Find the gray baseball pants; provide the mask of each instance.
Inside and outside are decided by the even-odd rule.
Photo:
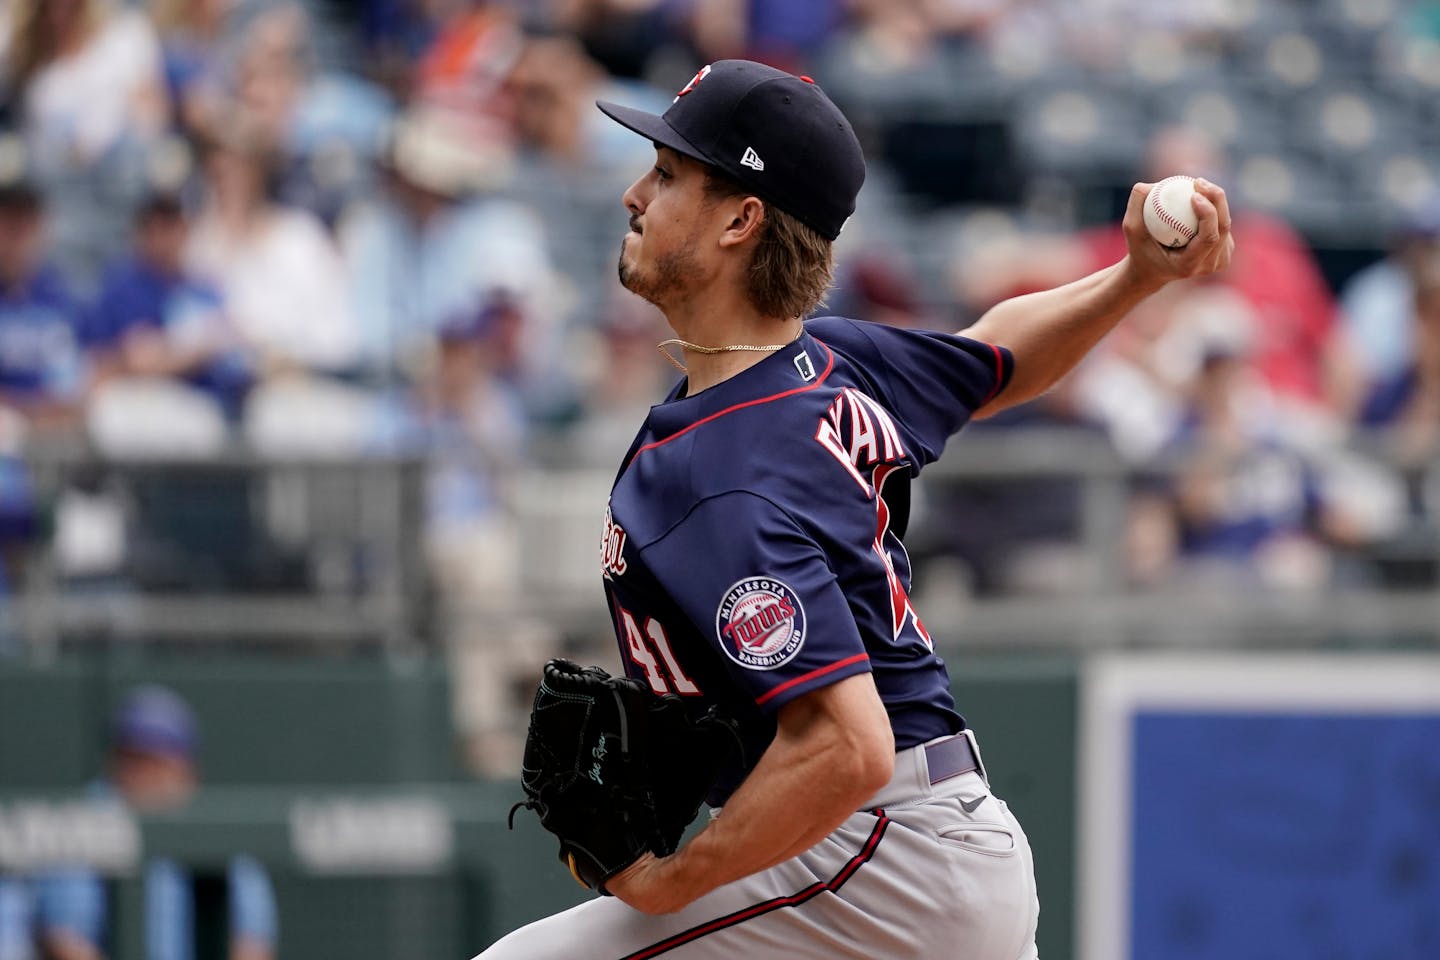
[[[1037,960],[1035,937],[1038,909],[1031,851],[1023,830],[1004,802],[992,796],[980,772],[963,773],[932,786],[922,746],[899,753],[891,783],[829,836],[803,855],[711,892],[675,914],[647,916],[610,897],[597,898],[517,930],[489,947],[476,960],[824,960]]]

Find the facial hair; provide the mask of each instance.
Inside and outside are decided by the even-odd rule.
[[[672,293],[680,290],[698,275],[698,266],[693,251],[694,243],[698,240],[698,235],[690,237],[680,249],[661,254],[648,272],[626,263],[623,238],[617,271],[620,283],[626,289],[662,309]]]

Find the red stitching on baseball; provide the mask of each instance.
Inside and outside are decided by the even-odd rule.
[[[1184,224],[1165,210],[1160,204],[1159,195],[1159,187],[1166,181],[1161,181],[1152,191],[1149,197],[1150,202],[1158,218],[1164,223],[1177,231],[1188,240],[1193,239],[1198,232],[1198,227],[1192,228]],[[1192,182],[1192,193],[1193,191],[1193,179]]]

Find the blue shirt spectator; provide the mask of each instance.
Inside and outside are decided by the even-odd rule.
[[[19,277],[0,288],[0,388],[6,400],[23,409],[50,400],[76,398],[82,384],[80,307],[57,272],[50,267],[41,267],[28,277]]]
[[[194,759],[199,737],[189,706],[172,691],[154,686],[134,690],[123,702],[112,720],[110,744],[111,779],[95,788],[101,795],[115,794],[139,813],[178,809],[188,801],[196,784]],[[110,898],[103,878],[85,868],[63,868],[17,878],[0,878],[0,960],[109,956],[111,949]],[[156,857],[145,862],[142,874],[144,960],[197,960],[198,899],[196,874],[172,858]],[[237,854],[228,861],[224,876],[230,960],[269,960],[274,956],[278,927],[273,887],[263,866],[252,857]]]
[[[51,955],[56,938],[73,939],[105,954],[109,933],[109,899],[104,880],[86,869],[48,871],[29,877],[0,879],[0,960],[40,960]],[[196,906],[193,873],[169,857],[147,861],[143,874],[144,933],[145,960],[196,960]],[[259,862],[246,855],[230,859],[225,875],[230,938],[263,950],[273,950],[277,934],[277,911],[270,878]]]
[[[93,343],[110,344],[119,341],[126,334],[138,328],[161,329],[184,325],[198,314],[218,314],[222,305],[219,293],[213,286],[181,274],[171,273],[139,256],[132,255],[117,261],[107,269],[93,324],[88,332]]]
[[[228,331],[223,320],[223,303],[217,290],[199,279],[163,272],[141,259],[130,257],[112,266],[106,274],[88,343],[94,349],[122,349],[125,342],[147,337],[171,360],[161,362],[168,372],[211,394],[231,418],[237,417],[245,395],[255,379],[250,365],[239,349],[225,350]],[[139,372],[132,348],[127,365],[131,372]]]
[[[530,332],[530,343],[538,345],[556,285],[542,222],[532,209],[484,191],[510,162],[499,154],[487,155],[461,136],[452,122],[434,111],[411,113],[398,124],[387,160],[387,190],[373,202],[354,209],[341,225],[340,239],[348,270],[351,295],[367,366],[383,370],[394,363],[403,369],[433,346],[450,319],[476,311],[488,296],[501,292],[513,297],[536,322]]]
[[[0,402],[32,416],[48,419],[75,412],[84,380],[80,339],[82,320],[80,306],[60,274],[45,262],[44,211],[38,190],[26,181],[0,185]]]
[[[0,960],[33,960],[66,955],[64,943],[95,945],[104,943],[106,895],[103,883],[97,875],[82,869],[53,870],[27,877],[0,878]]]
[[[111,360],[107,367],[123,375],[178,377],[210,394],[231,417],[237,416],[244,397],[253,381],[253,372],[237,336],[226,319],[222,297],[214,286],[188,273],[183,263],[188,227],[181,206],[174,198],[161,195],[150,198],[138,213],[134,252],[108,267],[99,300],[87,330],[87,346]]]

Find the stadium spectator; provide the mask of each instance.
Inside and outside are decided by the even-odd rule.
[[[521,321],[517,306],[501,296],[439,330],[433,372],[419,384],[418,399],[430,451],[427,505],[428,540],[439,582],[443,585],[463,580],[470,588],[456,592],[456,596],[494,594],[496,585],[506,585],[514,574],[514,536],[509,519],[513,480],[526,455],[527,423],[522,405],[499,373],[505,354],[506,327]]]
[[[170,857],[148,857],[143,866],[143,960],[197,960],[199,929],[213,914],[225,918],[225,960],[274,960],[277,938],[277,913],[272,886],[264,868],[253,857],[232,856],[217,878],[203,877]],[[99,797],[114,796],[138,814],[161,814],[185,808],[199,784],[197,727],[189,705],[172,691],[155,685],[131,690],[115,712],[109,732],[105,780],[92,788]],[[114,954],[112,898],[102,877],[84,868],[66,868],[23,877],[0,889],[0,947],[16,950],[4,960],[101,960]],[[28,938],[32,952],[20,952]]]
[[[1130,462],[1144,465],[1174,443],[1184,423],[1199,372],[1217,337],[1223,345],[1252,342],[1259,319],[1243,298],[1223,285],[1175,285],[1144,302],[1108,340],[1104,346],[1078,368],[1061,390],[1065,402],[1085,421],[1103,426],[1114,448]],[[1245,383],[1258,420],[1269,422],[1275,418],[1273,398],[1262,382],[1252,378]]]
[[[522,405],[503,375],[517,330],[525,321],[519,306],[505,295],[495,295],[481,307],[460,315],[438,330],[433,369],[416,387],[433,454],[431,469],[430,524],[434,536],[469,538],[479,547],[487,538],[470,536],[474,525],[488,526],[504,511],[515,470],[525,459],[527,424]]]
[[[279,204],[273,198],[273,157],[249,129],[225,130],[203,144],[205,199],[187,239],[185,265],[192,275],[217,287],[233,325],[247,347],[254,353],[259,376],[305,370],[335,372],[350,370],[358,361],[359,339],[346,287],[343,261],[325,226],[310,212]]]
[[[1387,255],[1349,278],[1341,292],[1342,319],[1349,343],[1364,380],[1364,392],[1372,395],[1406,374],[1415,356],[1417,325],[1416,273],[1426,267],[1440,249],[1440,196],[1411,212],[1393,238],[1391,248]],[[1361,421],[1375,422],[1374,412],[1361,410]]]
[[[173,378],[184,381],[208,393],[232,419],[237,416],[252,377],[239,340],[227,321],[218,289],[190,274],[183,261],[189,226],[181,200],[173,194],[155,193],[137,211],[133,251],[109,267],[95,311],[89,342],[102,377]]]
[[[157,39],[143,12],[112,0],[23,0],[9,5],[11,30],[4,56],[9,96],[29,152],[32,176],[48,196],[52,257],[88,292],[102,264],[122,245],[134,186],[149,149],[164,130],[168,117]]]
[[[1376,374],[1357,418],[1359,426],[1388,431],[1390,463],[1402,488],[1404,520],[1390,541],[1400,555],[1417,547],[1423,556],[1433,549],[1433,532],[1440,508],[1432,465],[1440,444],[1440,250],[1431,245],[1425,255],[1411,255],[1403,282],[1414,290],[1408,329],[1401,335],[1412,347],[1389,374]]]
[[[143,13],[107,0],[20,0],[13,7],[7,55],[10,95],[21,103],[26,133],[40,168],[88,167],[100,161],[126,138],[144,141],[159,135],[167,119],[159,45],[153,29]]]
[[[150,0],[148,8],[160,40],[166,88],[176,126],[182,129],[200,129],[220,109],[222,54],[234,10],[241,0]]]
[[[408,99],[413,65],[434,40],[435,25],[425,9],[434,5],[416,0],[364,0],[356,14],[359,37],[365,51],[366,74],[399,100]]]
[[[252,17],[239,36],[229,97],[234,101],[212,123],[229,123],[228,110],[239,111],[262,145],[278,161],[277,188],[279,200],[311,209],[329,223],[339,216],[345,203],[369,184],[368,173],[382,146],[394,110],[385,93],[354,74],[321,69],[315,49],[312,19],[298,3],[284,3],[263,9]]]
[[[19,415],[36,430],[64,428],[74,423],[81,408],[87,375],[81,349],[83,322],[81,306],[60,273],[46,261],[45,204],[36,186],[22,180],[0,186],[0,407]]]
[[[603,224],[615,217],[616,199],[628,187],[633,171],[652,162],[652,145],[611,122],[594,108],[596,100],[610,100],[661,113],[674,96],[635,82],[610,78],[572,36],[530,37],[506,84],[515,104],[515,128],[518,141],[517,168],[525,172],[505,185],[505,194],[532,208],[546,224],[574,224],[570,229],[555,229],[546,236],[556,260],[586,299],[597,298],[614,283],[614,253],[610,241],[596,242],[594,231],[581,225]]]
[[[482,307],[458,315],[438,331],[433,370],[417,384],[417,404],[428,451],[425,547],[437,591],[440,635],[456,678],[454,702],[458,732],[467,760],[478,774],[509,777],[519,760],[521,695],[555,641],[546,627],[518,614],[520,533],[516,523],[514,497],[520,467],[527,462],[529,430],[525,408],[502,372],[513,364],[514,344],[526,318],[517,304],[502,294],[491,297]]]
[[[355,205],[340,224],[339,233],[367,365],[384,370],[392,362],[412,375],[444,324],[476,311],[489,294],[502,290],[535,317],[547,313],[553,275],[541,222],[526,206],[498,198],[493,192],[511,173],[510,147],[501,141],[479,151],[457,128],[449,111],[415,107],[398,121],[385,160],[385,191],[370,202]]]
[[[646,103],[661,110],[671,99],[645,85],[611,78],[600,64],[588,56],[577,40],[564,34],[528,37],[506,84],[515,104],[515,131],[527,158],[552,163],[555,173],[579,180],[597,176],[603,178],[607,189],[625,175],[618,170],[652,148],[642,141],[637,149],[634,136],[623,136],[594,109],[596,99],[617,100],[637,106]]]
[[[1440,440],[1440,251],[1431,248],[1426,255],[1415,261],[1408,273],[1408,281],[1414,290],[1410,327],[1403,336],[1413,346],[1399,368],[1377,378],[1361,410],[1360,422],[1365,426],[1394,428],[1398,433],[1400,460],[1405,467],[1425,463],[1434,453]]]
[[[1151,584],[1183,576],[1188,588],[1318,590],[1332,581],[1335,571],[1333,547],[1363,547],[1393,529],[1398,490],[1367,462],[1295,435],[1263,374],[1247,356],[1261,337],[1257,318],[1232,291],[1216,285],[1183,290],[1131,354],[1133,367],[1127,375],[1113,354],[1090,377],[1112,379],[1120,385],[1111,396],[1110,413],[1117,416],[1127,393],[1131,406],[1148,407],[1143,391],[1164,393],[1169,411],[1169,436],[1149,458],[1164,479],[1144,486],[1132,505],[1129,541],[1131,574],[1137,582]]]
[[[505,92],[505,80],[521,52],[523,38],[515,14],[505,4],[470,0],[439,0],[428,13],[434,26],[433,39],[416,63],[410,101],[451,110],[473,119],[482,129],[482,136],[492,137],[509,126],[512,108]]]

